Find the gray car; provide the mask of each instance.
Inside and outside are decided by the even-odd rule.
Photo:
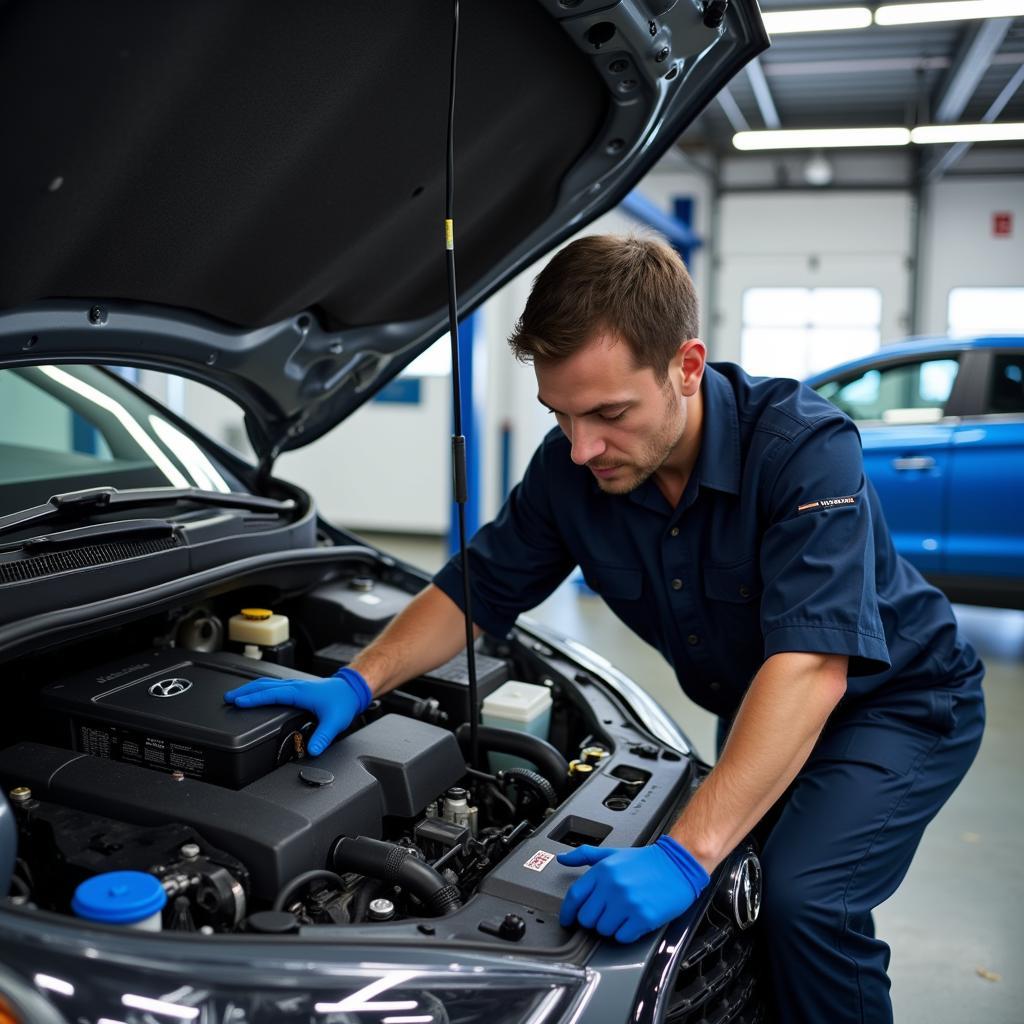
[[[5,683],[0,758],[0,1019],[16,1021],[430,1024],[663,1021],[754,1022],[767,1014],[755,967],[760,875],[753,838],[727,858],[692,911],[630,947],[558,925],[559,904],[577,873],[553,858],[579,844],[630,846],[655,838],[709,771],[677,726],[638,686],[596,653],[524,616],[508,636],[481,638],[475,662],[485,713],[511,694],[531,711],[480,727],[481,762],[469,765],[471,704],[465,655],[383,698],[317,759],[305,755],[311,718],[286,706],[244,712],[222,702],[223,691],[260,675],[319,678],[347,662],[424,586],[427,576],[317,516],[314,496],[273,477],[275,457],[325,435],[447,329],[442,203],[452,11],[448,4],[71,2],[5,4],[0,11],[0,88],[9,99],[0,181],[0,668]],[[456,213],[461,311],[469,312],[520,270],[619,201],[738,69],[768,44],[754,3],[719,0],[491,0],[462,6],[455,127]],[[159,370],[206,383],[243,407],[256,464],[243,460],[149,397],[112,366]]]

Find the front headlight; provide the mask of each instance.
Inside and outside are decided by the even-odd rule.
[[[13,1005],[12,1019],[34,1024],[36,1017],[25,1004],[25,986],[59,1013],[62,1020],[90,1024],[268,1024],[484,1024],[548,1024],[577,1018],[593,986],[588,972],[529,963],[515,966],[451,963],[446,966],[364,962],[351,966],[335,966],[343,954],[336,949],[333,963],[289,949],[290,956],[233,957],[226,944],[208,958],[218,943],[204,943],[203,960],[182,955],[182,944],[176,943],[180,955],[172,960],[151,956],[114,957],[84,945],[78,952],[2,947],[0,958],[24,979],[22,983],[0,973],[0,993]]]

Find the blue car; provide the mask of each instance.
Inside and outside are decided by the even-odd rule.
[[[1024,608],[1024,336],[988,336],[961,339],[921,338],[886,346],[871,356],[852,361],[810,378],[807,383],[856,421],[862,437],[866,470],[879,494],[897,550],[953,600],[967,603]]]

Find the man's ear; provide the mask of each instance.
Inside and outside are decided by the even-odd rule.
[[[706,363],[706,345],[700,339],[692,338],[682,342],[673,358],[672,365],[679,375],[682,394],[687,397],[693,396],[699,389]]]

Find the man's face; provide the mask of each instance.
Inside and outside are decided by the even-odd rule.
[[[686,404],[677,374],[670,368],[668,379],[660,383],[651,367],[636,368],[629,345],[613,336],[601,333],[573,355],[563,360],[535,362],[539,401],[548,408],[571,443],[571,460],[590,469],[603,492],[622,495],[635,489],[662,466],[679,444],[687,423]]]

